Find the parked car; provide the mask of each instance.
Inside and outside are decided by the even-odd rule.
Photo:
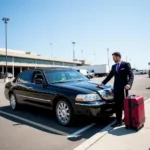
[[[8,73],[4,75],[7,76],[9,78],[13,78],[13,74],[8,72]]]
[[[143,70],[144,75],[145,74],[148,74],[148,71],[147,70]]]
[[[94,70],[88,70],[88,75],[91,77],[89,78],[94,78],[95,76]]]
[[[21,73],[11,82],[6,83],[5,88],[5,96],[10,102],[10,107],[15,111],[19,106],[19,104],[26,104],[36,106],[43,108],[47,108],[53,110],[59,123],[63,125],[67,125],[71,124],[74,120],[75,116],[79,115],[94,116],[107,116],[112,115],[113,111],[114,102],[113,97],[113,89],[109,86],[104,86],[100,88],[97,87],[98,83],[92,81],[87,78],[76,70],[64,68],[50,68],[48,69],[39,69],[27,70]]]
[[[88,74],[88,70],[84,69],[74,69],[84,75],[86,77],[90,79],[91,77],[89,73]]]
[[[141,75],[145,74],[143,70],[132,70],[135,75]]]
[[[7,78],[5,77],[12,78],[13,78],[13,75],[10,73],[6,73],[8,74],[1,72],[0,75],[0,79]]]
[[[150,69],[148,73],[149,77],[150,79]]]
[[[91,72],[86,73],[89,75],[86,75],[90,78],[94,78],[94,74],[95,73]]]

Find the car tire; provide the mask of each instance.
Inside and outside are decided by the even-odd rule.
[[[17,110],[18,108],[18,103],[16,97],[12,92],[10,95],[10,99],[9,97],[10,101],[10,106],[12,110]]]
[[[73,122],[74,118],[74,112],[71,105],[70,104],[67,100],[63,99],[62,99],[58,101],[56,105],[55,112],[56,112],[56,116],[57,120],[59,123],[60,124],[64,126],[68,126],[72,124],[74,121]]]

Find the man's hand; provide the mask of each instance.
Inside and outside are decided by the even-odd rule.
[[[126,85],[125,88],[126,90],[130,90],[130,85]]]

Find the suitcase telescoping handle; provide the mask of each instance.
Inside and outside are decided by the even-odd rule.
[[[134,97],[137,95],[133,95],[127,96],[129,95],[129,90],[124,89],[124,97],[127,97],[128,96],[129,98]],[[128,90],[128,95],[127,94],[126,90],[127,92]]]
[[[130,98],[137,96],[135,95],[129,95],[131,96],[127,96]]]

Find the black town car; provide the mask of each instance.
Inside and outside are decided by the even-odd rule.
[[[5,88],[5,94],[6,98],[10,101],[10,105],[13,110],[16,110],[19,106],[19,104],[27,104],[44,108],[48,108],[53,110],[56,114],[57,119],[60,124],[65,125],[69,125],[74,121],[74,117],[78,115],[99,116],[108,115],[112,115],[113,105],[114,105],[113,96],[113,89],[109,86],[105,86],[100,88],[96,87],[99,84],[90,80],[84,76],[80,73],[72,69],[64,68],[45,68],[47,69],[42,68],[42,69],[27,70],[21,73],[11,82],[6,83]]]

